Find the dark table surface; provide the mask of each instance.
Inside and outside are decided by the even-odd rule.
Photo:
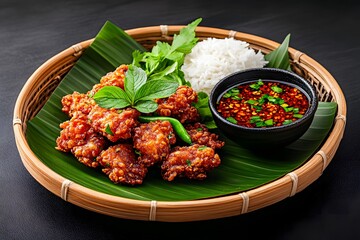
[[[221,237],[230,235],[243,239],[250,237],[261,237],[267,239],[360,239],[360,149],[358,137],[360,132],[360,116],[358,108],[360,85],[359,71],[360,67],[360,3],[356,1],[255,1],[188,1],[110,1],[106,0],[62,1],[35,1],[1,0],[0,5],[0,73],[1,124],[0,179],[0,239],[113,239],[198,238]],[[320,178],[304,190],[294,196],[265,208],[237,216],[222,219],[180,223],[153,222],[119,219],[89,211],[64,201],[41,186],[24,167],[16,147],[12,125],[13,111],[18,94],[29,77],[39,66],[52,56],[74,44],[94,37],[107,19],[124,29],[163,24],[174,25],[186,24],[198,17],[204,18],[200,25],[229,29],[261,36],[279,42],[291,32],[291,46],[309,55],[325,67],[337,80],[345,95],[348,109],[345,135],[335,156]]]

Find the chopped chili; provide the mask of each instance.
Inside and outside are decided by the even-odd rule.
[[[266,80],[263,81],[259,79],[258,81],[247,83],[248,84],[239,85],[225,92],[220,99],[217,105],[217,110],[222,117],[235,124],[251,128],[279,126],[289,124],[298,120],[305,114],[309,106],[309,101],[305,94],[297,88],[291,85],[281,82]]]

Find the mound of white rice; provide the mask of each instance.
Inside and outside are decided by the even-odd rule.
[[[198,92],[201,91],[206,92],[208,95],[215,84],[224,77],[234,72],[251,68],[257,68],[264,67],[268,61],[265,61],[264,56],[261,51],[255,52],[255,50],[249,47],[249,43],[231,38],[220,39],[212,38],[208,38],[198,43],[193,47],[192,52],[185,56],[184,63],[181,69],[185,75],[185,79],[191,83],[193,89]]]

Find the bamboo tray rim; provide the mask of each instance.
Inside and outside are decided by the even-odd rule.
[[[334,78],[323,66],[307,55],[289,46],[290,57],[295,64],[302,65],[320,76],[326,76],[328,81],[324,87],[333,94],[334,101],[338,103],[337,115],[334,121],[333,128],[326,140],[318,151],[300,167],[278,179],[271,182],[250,190],[229,195],[205,199],[182,201],[154,201],[129,199],[98,192],[66,179],[49,168],[32,152],[26,140],[26,124],[23,113],[29,91],[34,91],[34,86],[38,85],[38,78],[42,76],[43,71],[54,66],[59,60],[67,56],[79,57],[86,48],[93,42],[94,37],[74,45],[64,50],[47,60],[32,74],[23,87],[17,99],[14,110],[13,127],[17,147],[23,163],[31,175],[42,185],[50,191],[64,200],[89,210],[108,215],[127,219],[177,222],[213,219],[239,215],[265,207],[292,196],[304,189],[319,177],[331,161],[341,141],[346,126],[346,100],[340,87]],[[201,26],[197,26],[196,31],[197,36],[204,37],[209,36],[223,38],[227,36],[250,42],[268,48],[275,48],[280,44],[274,41],[254,35],[231,30]],[[150,37],[168,39],[175,33],[179,32],[183,25],[160,25],[130,29],[125,31],[135,39],[146,39]],[[314,175],[312,179],[307,176],[310,174]],[[277,190],[274,195],[273,189]],[[108,204],[102,206],[104,202]]]

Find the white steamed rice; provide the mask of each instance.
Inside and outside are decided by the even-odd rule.
[[[208,38],[198,43],[193,47],[192,52],[185,56],[184,63],[181,69],[185,75],[185,79],[190,82],[193,89],[198,92],[202,91],[210,94],[211,90],[217,82],[226,76],[237,71],[253,68],[260,68],[265,66],[267,62],[264,58],[264,56],[261,51],[255,52],[255,50],[249,47],[247,42],[230,38],[221,39],[213,38]]]

